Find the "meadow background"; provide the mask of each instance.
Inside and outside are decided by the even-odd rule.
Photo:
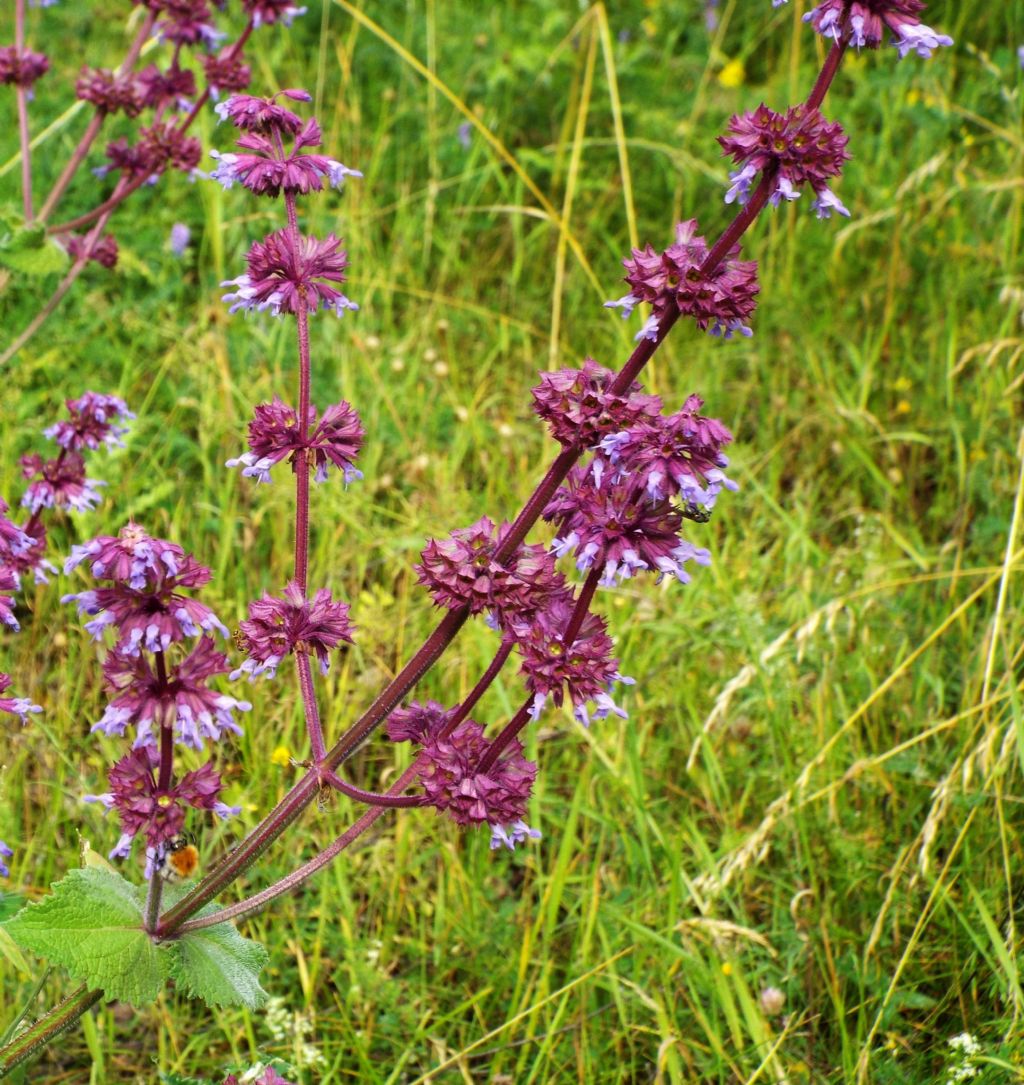
[[[400,812],[303,891],[244,925],[272,954],[264,985],[284,1002],[270,1013],[210,1012],[168,992],[145,1013],[108,1005],[63,1039],[28,1075],[36,1082],[155,1082],[158,1071],[213,1076],[264,1051],[290,1060],[304,1082],[943,1083],[953,1035],[969,1030],[983,1047],[981,1083],[1024,1081],[1021,974],[1024,657],[1020,604],[1024,270],[1021,263],[1024,3],[935,0],[925,18],[957,41],[930,61],[872,52],[847,60],[824,109],[848,128],[854,157],[838,190],[854,217],[818,223],[803,200],[764,217],[744,242],[762,270],[754,339],[721,343],[680,324],[646,375],[669,404],[696,390],[736,434],[732,474],[741,484],[691,536],[715,556],[687,588],[638,581],[598,595],[636,688],[625,698],[631,718],[582,729],[554,711],[528,741],[542,766],[530,819],[545,839],[510,856],[426,812]],[[357,315],[313,321],[314,401],[350,400],[368,427],[360,484],[314,490],[311,579],[352,602],[359,638],[323,687],[329,738],[356,716],[432,625],[429,601],[409,570],[427,536],[517,510],[555,450],[528,406],[539,368],[625,360],[634,328],[600,305],[623,292],[620,262],[632,242],[668,243],[675,221],[696,215],[710,238],[729,220],[716,137],[732,112],[804,97],[824,45],[798,21],[802,3],[722,2],[714,33],[699,2],[309,2],[307,16],[253,36],[254,94],[299,85],[312,90],[328,153],[366,173],[345,190],[302,202],[308,228],[346,236]],[[53,320],[2,375],[0,494],[20,498],[19,455],[37,449],[63,398],[88,389],[118,393],[139,413],[124,451],[96,456],[89,472],[110,482],[100,509],[53,527],[53,552],[134,518],[214,567],[206,598],[233,627],[253,596],[281,587],[290,570],[290,485],[257,488],[222,465],[241,450],[251,407],[296,383],[291,323],[226,316],[217,282],[241,274],[246,247],[283,220],[278,204],[175,175],[133,197],[113,220],[122,256],[113,274],[91,266]],[[99,790],[120,745],[88,735],[104,704],[96,648],[59,597],[77,577],[27,590],[31,615],[1,649],[18,691],[46,708],[26,729],[5,716],[0,833],[16,850],[10,885],[34,897],[76,863],[82,837],[105,852],[118,830],[81,796]],[[306,755],[296,689],[283,677],[253,688],[244,738],[219,752],[241,819],[199,832],[207,859],[260,818],[296,777],[286,757]],[[128,5],[69,3],[31,14],[29,42],[49,50],[56,70],[37,85],[33,127],[62,113],[78,66],[117,62]],[[418,692],[450,703],[465,694],[490,656],[493,634],[473,623]],[[354,816],[340,796],[267,857],[259,876],[274,878],[335,837]],[[67,115],[37,152],[40,190],[55,175],[86,119]],[[21,327],[49,284],[4,281],[0,308],[5,334]],[[395,778],[405,756],[377,740],[349,768],[369,788]],[[512,669],[488,696],[478,718],[501,722],[521,696]],[[0,132],[2,198],[18,198],[14,122]],[[8,1013],[34,982],[2,963],[0,1000]],[[85,171],[62,205],[69,215],[93,206],[98,184]],[[175,221],[190,226],[194,243],[179,261],[167,245]],[[228,150],[230,132],[205,115],[203,145]],[[768,1015],[757,1002],[769,984],[786,993],[783,1014]],[[52,975],[46,1000],[71,987]]]

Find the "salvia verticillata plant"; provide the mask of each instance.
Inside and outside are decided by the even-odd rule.
[[[604,620],[593,608],[597,591],[643,575],[685,583],[711,557],[698,539],[722,492],[734,488],[725,451],[733,437],[693,393],[678,407],[644,391],[637,377],[677,323],[723,339],[750,335],[759,295],[757,264],[742,257],[739,241],[761,212],[784,201],[802,201],[821,219],[851,213],[834,188],[849,157],[849,137],[820,111],[847,49],[876,49],[889,37],[899,54],[927,55],[950,40],[920,22],[920,0],[826,0],[806,16],[831,45],[808,99],[780,112],[763,105],[731,119],[719,143],[734,167],[724,199],[740,209],[724,233],[711,243],[694,218],[678,223],[669,246],[636,248],[624,261],[627,294],[606,304],[626,316],[644,310],[632,354],[617,372],[588,357],[579,367],[540,374],[533,406],[560,448],[545,475],[513,520],[482,519],[426,543],[414,572],[440,614],[436,628],[357,721],[339,736],[325,736],[316,683],[337,653],[359,636],[347,603],[317,583],[308,566],[314,485],[359,484],[358,456],[366,434],[353,405],[315,403],[311,317],[344,316],[359,307],[344,292],[348,259],[339,236],[314,237],[302,229],[298,199],[362,175],[320,151],[322,129],[303,111],[311,96],[295,87],[262,97],[234,92],[215,107],[234,143],[214,151],[209,180],[284,204],[279,227],[250,245],[241,274],[224,284],[230,312],[266,313],[294,323],[298,388],[253,408],[246,449],[229,462],[252,485],[294,482],[294,549],[291,576],[250,603],[235,639],[243,660],[234,668],[222,646],[227,630],[200,597],[211,571],[181,547],[133,522],[74,547],[64,566],[83,586],[68,595],[106,651],[102,674],[111,699],[93,728],[125,742],[100,800],[120,825],[111,858],[138,857],[145,875],[137,885],[97,858],[74,871],[5,925],[10,937],[84,981],[75,993],[0,1050],[0,1073],[18,1064],[103,997],[146,1002],[171,978],[180,990],[211,1003],[257,1005],[263,949],[238,935],[230,921],[250,915],[319,872],[391,807],[428,807],[459,825],[486,829],[493,849],[513,849],[541,834],[526,818],[538,766],[525,757],[521,735],[552,706],[570,706],[580,724],[626,715],[626,677]],[[202,817],[230,817],[212,750],[236,733],[248,704],[224,689],[223,681],[283,682],[289,671],[298,683],[310,746],[303,776],[261,823],[186,890],[170,878],[185,832]],[[41,509],[93,504],[96,487],[81,473],[81,454],[112,436],[104,425],[127,412],[119,402],[99,416],[92,398],[69,402],[72,419],[47,431],[62,448],[56,464],[29,457],[28,525],[1,523],[5,561],[19,571],[37,543]],[[305,808],[334,788],[367,809],[327,847],[283,878],[222,909],[214,900],[293,827]],[[493,658],[467,696],[456,704],[408,698],[469,620],[485,622],[493,634]],[[384,792],[365,791],[344,779],[344,763],[381,726],[390,741],[412,744],[410,767]],[[481,718],[477,703],[511,659],[518,668],[522,702],[506,722]],[[551,525],[547,543],[527,540],[541,519]],[[23,720],[36,706],[0,701]],[[14,620],[11,583],[4,604],[8,625]],[[248,3],[252,23],[267,4]],[[156,18],[171,4],[153,3]]]
[[[286,0],[239,0],[244,23],[230,41],[220,0],[134,0],[123,8],[130,18],[132,36],[120,65],[115,70],[83,66],[69,93],[89,107],[92,116],[46,195],[35,200],[29,107],[34,84],[51,71],[48,56],[27,46],[27,0],[14,0],[14,44],[0,46],[0,83],[10,86],[16,100],[20,148],[22,203],[20,211],[5,207],[0,225],[0,263],[20,276],[62,277],[28,324],[0,353],[0,366],[10,359],[39,329],[91,261],[109,270],[118,262],[117,238],[105,230],[118,207],[141,187],[155,185],[168,170],[197,176],[202,151],[199,141],[189,133],[206,102],[248,88],[252,75],[243,50],[254,30],[269,25],[287,26],[306,9]],[[115,123],[121,135],[107,141],[101,160],[92,165],[88,184],[72,187],[101,135]],[[54,222],[69,190],[88,210]],[[143,48],[151,38],[161,45],[156,59],[142,64]],[[172,248],[187,244],[180,231],[170,239]],[[42,12],[39,36],[45,40],[45,16]]]

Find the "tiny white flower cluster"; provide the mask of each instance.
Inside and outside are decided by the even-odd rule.
[[[981,1072],[981,1068],[976,1065],[975,1060],[981,1052],[981,1045],[971,1033],[965,1032],[951,1038],[947,1043],[953,1052],[954,1065],[949,1066],[945,1085],[960,1085],[977,1077]]]
[[[323,1053],[309,1040],[314,1029],[309,1015],[289,1010],[284,999],[280,997],[274,997],[267,1002],[264,1014],[264,1026],[276,1042],[291,1042],[292,1048],[288,1057],[298,1070],[323,1065],[325,1061]]]

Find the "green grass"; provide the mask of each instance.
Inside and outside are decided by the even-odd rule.
[[[755,339],[721,344],[680,325],[649,370],[648,385],[674,403],[696,390],[737,435],[733,464],[741,487],[693,537],[712,549],[715,563],[684,589],[638,582],[597,595],[635,685],[628,723],[602,722],[587,732],[550,713],[528,743],[542,766],[530,819],[546,836],[510,858],[425,812],[400,813],[298,894],[243,926],[272,953],[266,987],[306,1020],[324,1064],[302,1070],[304,1083],[433,1082],[943,1083],[950,1036],[970,1030],[984,1046],[983,1083],[1024,1081],[1020,972],[1024,709],[1019,516],[1022,488],[1022,74],[1024,3],[933,2],[926,17],[959,43],[928,62],[872,53],[849,60],[825,106],[853,137],[841,193],[854,218],[820,224],[799,204],[765,217],[745,242],[763,276]],[[347,237],[356,316],[313,322],[315,400],[350,399],[367,425],[363,484],[315,491],[312,578],[352,602],[358,642],[322,687],[329,734],[338,735],[419,643],[433,617],[409,569],[427,535],[517,511],[554,451],[528,407],[538,368],[626,358],[632,329],[599,305],[622,292],[620,261],[632,240],[666,244],[675,220],[696,215],[712,237],[729,221],[715,139],[732,111],[804,96],[822,50],[790,6],[728,2],[713,41],[693,0],[593,6],[548,0],[496,5],[412,0],[368,5],[362,25],[340,4],[314,4],[292,33],[262,32],[253,50],[256,89],[309,85],[331,154],[364,171],[366,180],[302,205],[311,229]],[[126,449],[92,463],[109,488],[99,511],[54,526],[54,553],[133,516],[214,567],[208,598],[229,625],[290,573],[289,486],[257,489],[222,465],[239,451],[252,405],[295,384],[289,324],[227,317],[216,283],[240,273],[247,244],[282,221],[278,206],[175,177],[137,196],[114,220],[123,258],[114,275],[89,270],[51,323],[3,376],[0,494],[19,496],[18,456],[36,447],[61,398],[91,388],[121,393],[140,414]],[[77,861],[80,836],[107,850],[117,830],[80,796],[99,790],[118,743],[88,736],[103,703],[96,649],[60,600],[63,579],[28,591],[24,633],[4,639],[4,668],[46,712],[23,731],[8,723],[0,784],[0,834],[17,849],[10,883],[35,897]],[[206,1011],[169,992],[144,1013],[108,1005],[50,1050],[28,1076],[34,1082],[153,1082],[157,1069],[206,1076],[264,1050],[300,1063],[298,1033],[275,1039],[263,1014]],[[270,761],[278,744],[306,755],[296,691],[285,678],[254,688],[245,737],[221,753],[238,822],[200,831],[207,862],[271,807],[296,775]],[[31,17],[59,29],[58,72],[114,59],[122,16],[65,5]],[[355,811],[339,797],[269,855],[247,887],[282,875],[349,824]],[[451,702],[468,690],[495,645],[489,630],[472,624],[419,692]],[[403,757],[378,740],[350,766],[353,780],[370,788],[393,779]],[[46,288],[9,282],[0,300],[5,328],[21,328]],[[512,670],[487,696],[478,718],[500,724],[522,696]],[[77,116],[47,139],[38,173],[51,179],[84,122]],[[180,265],[165,248],[171,223],[189,223],[199,243]],[[35,115],[51,118],[67,103],[53,75],[39,84]],[[34,982],[3,963],[3,1003],[9,1013]],[[785,1018],[765,1018],[756,1001],[767,984],[786,992]],[[459,101],[479,123],[468,152],[458,143]],[[91,205],[88,173],[66,198],[69,216]],[[724,86],[717,76],[735,58],[746,66],[742,86]],[[228,132],[206,125],[205,145],[226,147]],[[38,1010],[71,985],[54,975]],[[6,128],[0,164],[16,153],[16,133]],[[16,198],[16,168],[1,183]]]

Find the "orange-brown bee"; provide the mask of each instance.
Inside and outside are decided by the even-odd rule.
[[[237,628],[232,631],[232,640],[235,647],[239,652],[245,652],[247,649],[247,641],[245,635],[240,628]]]
[[[180,833],[168,842],[169,849],[164,858],[162,869],[162,875],[166,881],[179,881],[186,880],[194,876],[198,870],[200,859],[200,853],[191,834]]]

